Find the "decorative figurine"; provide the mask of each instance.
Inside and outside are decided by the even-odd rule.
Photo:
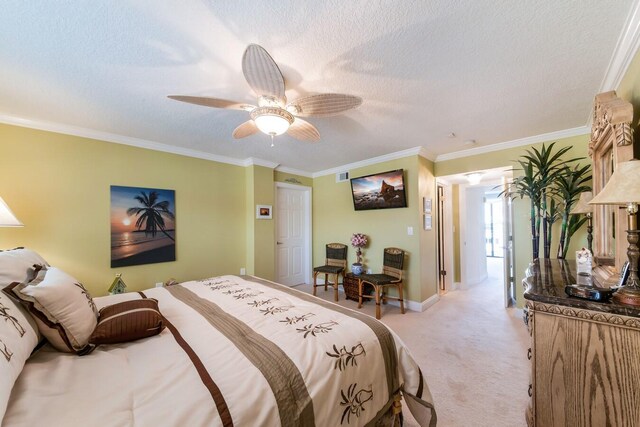
[[[122,276],[119,272],[118,275],[117,273],[113,282],[108,290],[109,294],[113,295],[117,294],[121,294],[126,292],[126,285],[122,279],[121,276]]]

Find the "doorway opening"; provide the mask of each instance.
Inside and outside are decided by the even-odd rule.
[[[503,200],[499,195],[499,191],[491,190],[485,190],[484,197],[484,218],[485,250],[487,271],[488,283],[500,286],[504,280],[504,240],[503,236],[504,232],[503,213],[504,213]]]
[[[468,289],[476,285],[491,286],[502,298],[504,307],[510,307],[515,301],[515,289],[513,281],[514,246],[512,240],[512,201],[499,196],[511,180],[511,168],[499,168],[442,177],[438,177],[438,182],[447,181],[451,188],[454,209],[444,212],[443,218],[453,223],[454,265],[453,271],[455,284],[453,288]]]

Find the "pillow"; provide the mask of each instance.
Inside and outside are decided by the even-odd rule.
[[[0,292],[0,423],[4,416],[11,392],[16,379],[22,370],[26,361],[38,343],[39,338],[35,328],[31,323],[31,317],[22,307]]]
[[[101,309],[99,313],[99,321],[89,340],[90,344],[112,344],[132,341],[152,336],[160,333],[164,328],[163,317],[160,313],[157,300],[153,299],[140,299],[121,302],[107,306]]]
[[[92,298],[83,285],[70,275],[55,267],[44,267],[37,272],[36,278],[30,281],[11,285],[11,291],[26,304],[35,319],[40,331],[54,347],[60,351],[82,353],[89,350],[88,340],[97,323],[97,310]]]
[[[18,248],[10,250],[0,251],[0,289],[14,282],[24,282],[30,279],[29,272],[35,264],[42,265],[48,265],[46,261],[39,255],[35,252],[24,248]]]

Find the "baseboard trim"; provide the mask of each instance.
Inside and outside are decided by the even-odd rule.
[[[419,312],[423,312],[432,306],[440,300],[440,296],[436,294],[421,302],[409,300],[404,300],[405,309],[412,311]],[[387,300],[387,305],[392,305],[398,307],[400,306],[399,301],[395,300]],[[324,279],[318,278],[316,282],[318,286],[324,286]],[[338,288],[342,291],[344,289]]]
[[[404,303],[406,309],[417,312],[423,312],[440,300],[440,296],[436,294],[421,302],[414,301],[410,300],[405,300]],[[399,307],[399,301],[395,300],[387,300],[387,304]]]
[[[440,296],[438,294],[434,294],[434,295],[430,297],[426,300],[421,303],[422,312],[425,311],[436,303],[440,300]]]

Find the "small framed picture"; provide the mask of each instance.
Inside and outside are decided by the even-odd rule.
[[[432,228],[432,216],[429,214],[425,214],[424,217],[424,230],[431,230]]]
[[[256,205],[256,218],[259,219],[272,219],[272,206],[270,205]]]
[[[425,214],[431,214],[432,210],[432,199],[430,198],[425,198],[427,197],[423,198],[423,209]]]

